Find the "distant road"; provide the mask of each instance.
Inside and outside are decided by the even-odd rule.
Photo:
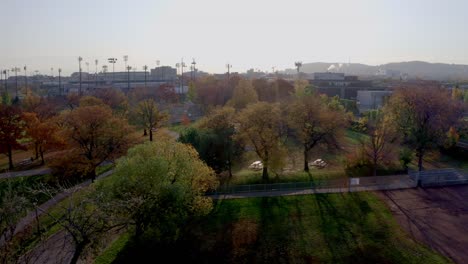
[[[9,178],[21,177],[26,176],[43,175],[51,173],[53,171],[49,168],[45,167],[46,168],[32,169],[34,170],[17,171],[2,173],[0,173],[0,179]]]

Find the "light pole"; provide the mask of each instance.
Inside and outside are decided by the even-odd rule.
[[[156,60],[156,66],[157,66],[155,70],[159,69],[161,72],[161,81],[163,79],[162,66],[161,68],[159,67],[160,63],[160,60]]]
[[[28,85],[27,70],[27,66],[26,65],[22,68],[24,69],[25,77],[25,85],[26,89],[28,89]]]
[[[89,62],[85,62],[85,63],[87,67],[87,81],[90,81],[89,80]],[[89,84],[89,82],[88,82],[87,87]]]
[[[145,85],[145,89],[147,86],[147,72],[148,66],[146,65],[143,66],[144,72],[144,77]]]
[[[113,70],[112,79],[112,83],[114,82],[115,72],[115,63],[117,62],[117,58],[109,58],[108,61],[110,63],[114,66],[112,66]]]
[[[16,67],[14,67],[13,69],[12,67],[12,72],[15,72],[15,88],[16,98],[15,98],[17,101],[18,97],[18,77],[17,75],[19,71],[20,73],[20,68]]]
[[[296,63],[295,61],[295,65],[297,69],[297,76],[299,80],[300,72],[300,68],[302,67],[302,63],[301,61],[297,61]]]
[[[107,82],[106,78],[106,74],[108,69],[108,66],[107,65],[103,65],[102,68],[102,69],[104,76],[104,82],[106,83]]]
[[[128,91],[126,92],[129,92],[130,88],[130,74],[131,66],[127,66],[127,79],[128,87],[127,85]]]
[[[95,59],[95,87],[97,87],[98,83],[97,75],[98,71],[98,61],[99,60]]]
[[[5,81],[5,92],[8,93],[8,87],[7,89],[8,83],[8,75],[9,71],[7,68],[5,71],[4,69]]]
[[[83,59],[80,55],[78,58],[79,64],[79,94],[81,97],[82,93],[82,72],[81,63]]]
[[[125,70],[127,68],[128,56],[129,55],[124,55],[123,58],[125,65]]]
[[[182,93],[183,87],[183,77],[184,79],[183,72],[184,74],[183,70],[185,66],[186,68],[186,64],[184,62],[182,57],[181,62],[181,66],[180,64],[181,68],[181,85],[180,90]]]
[[[62,69],[60,68],[58,68],[58,72],[59,84],[59,94],[62,95],[63,95],[63,92],[61,86],[61,73]]]

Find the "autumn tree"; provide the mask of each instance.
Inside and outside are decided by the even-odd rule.
[[[179,95],[176,93],[174,85],[167,84],[163,84],[159,86],[156,91],[156,97],[159,102],[168,103],[177,103],[179,100]]]
[[[392,160],[396,155],[396,150],[394,146],[397,142],[397,135],[394,126],[384,114],[383,110],[371,111],[373,114],[368,116],[367,129],[368,137],[361,137],[360,141],[362,149],[362,153],[365,159],[369,160],[372,166],[372,175],[377,176],[377,169],[382,163],[386,163]]]
[[[41,161],[41,165],[45,164],[44,157],[44,153],[47,151],[56,149],[61,147],[65,144],[62,138],[58,135],[59,129],[54,119],[50,118],[43,121],[38,118],[36,113],[29,113],[27,112],[23,114],[23,118],[25,122],[26,132],[27,136],[30,137],[34,145],[34,149],[36,153],[36,160],[40,155]]]
[[[168,140],[164,141],[150,142],[136,146],[128,151],[127,155],[118,161],[112,177],[112,184],[100,184],[97,189],[107,194],[113,213],[126,220],[128,224],[134,226],[136,240],[142,240],[145,233],[149,233],[148,239],[160,241],[174,241],[180,228],[190,216],[207,214],[212,208],[212,199],[204,195],[206,191],[216,188],[218,183],[214,173],[208,166],[199,159],[196,151],[188,145]]]
[[[0,107],[0,153],[4,154],[8,157],[9,169],[14,169],[13,158],[13,150],[18,149],[24,149],[24,147],[17,141],[23,138],[24,122],[22,119],[21,111],[18,107],[9,105],[5,105],[1,104]]]
[[[249,80],[242,79],[235,88],[234,91],[232,98],[228,101],[228,105],[233,107],[238,110],[245,108],[247,105],[253,103],[258,102],[258,97],[256,92],[253,86],[251,81]]]
[[[129,106],[127,98],[122,92],[116,89],[110,88],[105,88],[103,89],[98,89],[92,94],[97,98],[98,98],[103,101],[102,102],[110,107],[114,112],[115,113],[122,116],[126,116],[128,112]]]
[[[76,173],[80,173],[94,180],[96,175],[95,170],[102,162],[113,159],[126,152],[127,148],[132,144],[131,134],[133,130],[128,124],[126,120],[113,115],[112,110],[106,105],[91,105],[89,106],[80,106],[70,111],[63,112],[60,118],[63,138],[67,140],[69,151],[64,160],[59,160],[54,166],[59,169],[61,168],[67,170],[67,166],[74,165],[79,167],[72,168]]]
[[[285,137],[287,130],[282,118],[281,112],[278,104],[274,104],[263,102],[258,102],[260,103],[251,104],[239,113],[236,119],[238,123],[238,132],[236,136],[237,139],[253,147],[258,157],[262,160],[263,166],[262,178],[265,182],[269,179],[268,170],[269,166],[273,165],[272,161],[276,154],[280,153],[282,148],[282,139]]]
[[[423,158],[427,151],[433,147],[443,143],[450,128],[459,121],[462,114],[461,108],[458,102],[452,99],[450,94],[447,90],[437,87],[414,87],[400,89],[395,92],[390,99],[388,106],[390,116],[399,131],[403,136],[403,142],[414,150],[418,159],[418,168],[420,172],[423,168]]]
[[[288,107],[288,124],[301,143],[303,148],[304,162],[304,171],[309,172],[309,154],[312,149],[318,146],[325,146],[328,148],[337,148],[339,144],[340,138],[342,138],[346,124],[345,117],[343,111],[332,108],[328,105],[316,95],[305,95],[301,90],[301,96],[292,101]]]
[[[140,102],[137,107],[135,113],[137,120],[140,125],[144,127],[144,129],[149,131],[150,141],[154,140],[153,139],[153,130],[161,127],[169,118],[168,114],[159,110],[154,100],[152,99],[148,99]]]

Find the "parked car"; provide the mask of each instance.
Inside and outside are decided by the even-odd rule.
[[[261,170],[263,169],[263,165],[261,161],[257,161],[253,162],[251,165],[250,164],[248,168],[250,169],[257,170]]]
[[[323,168],[327,166],[327,163],[321,159],[318,159],[310,163],[309,164],[309,165],[319,168]]]

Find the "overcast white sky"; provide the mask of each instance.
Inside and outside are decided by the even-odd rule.
[[[50,73],[50,68],[63,68],[65,75],[78,70],[77,56],[81,56],[91,64],[90,71],[94,71],[94,60],[99,59],[99,69],[109,56],[119,58],[115,70],[124,70],[123,55],[129,55],[129,64],[140,70],[146,64],[153,68],[157,59],[161,64],[173,66],[183,57],[187,63],[196,58],[198,69],[211,72],[224,72],[227,61],[233,65],[233,71],[243,71],[249,68],[257,68],[271,71],[272,66],[281,69],[294,67],[294,61],[313,62],[357,62],[375,65],[390,62],[416,60],[468,64],[468,15],[468,1],[458,0],[321,0],[289,0],[285,1],[273,0],[191,0],[78,0],[0,0],[0,69],[27,66],[31,71],[38,70],[42,73]]]

